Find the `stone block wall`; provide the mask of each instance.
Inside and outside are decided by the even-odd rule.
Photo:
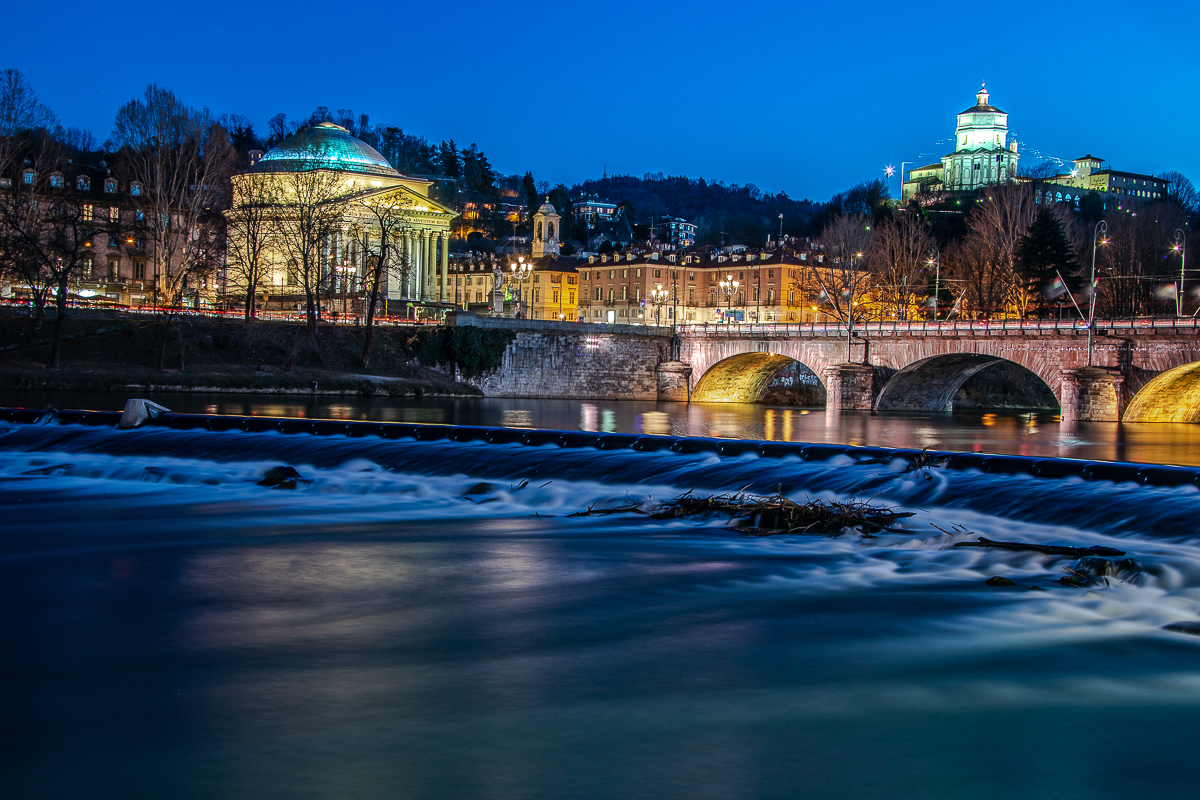
[[[543,330],[520,330],[506,349],[501,367],[496,372],[468,382],[478,387],[487,397],[656,400],[659,395],[659,363],[669,359],[670,337],[616,335],[607,333],[589,333],[547,329]]]

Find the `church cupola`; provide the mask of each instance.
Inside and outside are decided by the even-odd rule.
[[[989,105],[989,94],[986,88],[986,82],[982,82],[980,91],[977,95],[977,105],[981,106],[985,106]]]

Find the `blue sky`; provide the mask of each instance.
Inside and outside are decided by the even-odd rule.
[[[1034,151],[1066,159],[1092,152],[1117,169],[1155,173],[1178,169],[1200,184],[1200,151],[1192,140],[1200,124],[1200,106],[1192,97],[1200,65],[1196,36],[1200,2],[1020,0],[997,4],[957,2],[728,2],[482,3],[316,3],[117,3],[113,8],[68,0],[51,4],[22,3],[6,13],[8,35],[0,66],[20,69],[62,121],[107,137],[115,110],[154,80],[215,113],[244,113],[262,130],[271,115],[307,116],[317,105],[352,109],[435,141],[452,137],[463,146],[475,141],[501,172],[532,170],[537,179],[569,183],[608,172],[686,174],[819,199],[903,161],[935,162],[953,133],[954,115],[972,104],[981,80],[986,80],[995,105],[1006,111],[1027,160]]]

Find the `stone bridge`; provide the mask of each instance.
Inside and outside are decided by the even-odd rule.
[[[834,325],[715,325],[681,327],[673,344],[669,328],[482,318],[460,313],[449,318],[449,324],[511,328],[516,334],[498,371],[473,382],[488,396],[751,402],[761,399],[775,375],[796,361],[816,374],[824,386],[828,410],[951,411],[956,394],[971,377],[998,364],[1015,365],[1045,386],[1059,404],[1064,419],[1088,421],[1200,422],[1200,332],[1194,320],[1097,321],[1092,341],[1092,366],[1088,367],[1088,334],[1083,322],[966,322],[874,324],[856,327],[848,349],[845,328]]]
[[[691,365],[690,386],[694,401],[752,401],[761,396],[773,375],[795,361],[815,372],[825,385],[828,409],[871,409],[883,411],[950,411],[957,391],[976,373],[1006,361],[1036,375],[1058,401],[1064,419],[1099,421],[1200,421],[1200,333],[1193,320],[1097,321],[1092,343],[1092,365],[1088,367],[1088,334],[1084,323],[1026,322],[971,322],[920,324],[874,324],[856,328],[848,349],[844,326],[691,326],[680,329],[679,360]]]

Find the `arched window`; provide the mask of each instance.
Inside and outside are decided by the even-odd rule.
[[[548,238],[553,239],[555,236],[555,230],[553,222],[548,222],[547,225]]]
[[[543,238],[543,227],[542,222],[538,221],[536,228],[536,238],[540,240]]]

